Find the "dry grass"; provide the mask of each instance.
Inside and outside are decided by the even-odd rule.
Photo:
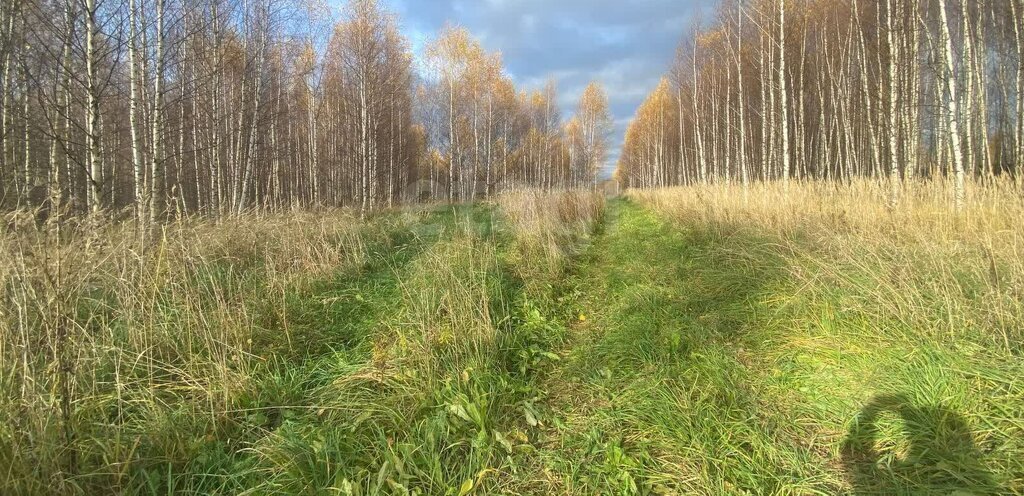
[[[398,331],[401,341],[412,346],[402,353],[420,363],[425,370],[442,369],[461,371],[467,367],[479,365],[471,362],[492,352],[496,336],[496,315],[508,314],[508,305],[504,298],[497,255],[493,243],[467,232],[460,232],[451,239],[438,242],[413,263],[407,276],[401,279],[403,302],[408,314]]]
[[[541,362],[539,347],[552,336],[537,329],[541,318],[523,317],[529,302],[521,277],[531,273],[531,283],[543,287],[599,218],[604,198],[591,194],[521,192],[492,204],[387,212],[362,221],[345,212],[248,215],[216,222],[196,221],[171,224],[154,233],[138,233],[128,224],[67,224],[36,227],[30,215],[11,214],[0,243],[0,409],[0,494],[301,492],[311,488],[361,487],[367,492],[380,491],[381,477],[440,494],[504,463],[505,440],[497,431],[522,419],[522,402],[533,394],[527,370]],[[508,376],[507,366],[527,375]],[[411,450],[399,461],[395,449]],[[543,251],[545,259],[536,263],[530,258]],[[473,442],[472,453],[460,447]]]
[[[292,346],[291,337],[268,334],[256,320],[268,299],[281,298],[287,289],[336,270],[361,264],[365,256],[364,239],[356,221],[346,213],[246,217],[222,223],[186,222],[170,225],[146,240],[129,225],[79,226],[40,229],[19,223],[26,218],[13,215],[7,221],[12,228],[0,238],[0,359],[5,365],[0,383],[0,462],[11,476],[34,476],[13,482],[21,492],[46,492],[35,483],[53,482],[61,493],[82,482],[72,478],[82,465],[107,465],[109,481],[116,487],[128,466],[126,462],[141,455],[139,430],[167,427],[121,424],[130,416],[143,423],[162,421],[156,410],[167,410],[168,405],[210,419],[234,406],[238,392],[245,389],[253,370],[269,358],[267,350]]]
[[[737,309],[750,315],[753,323],[743,328],[742,353],[737,354],[751,378],[750,389],[762,397],[762,415],[797,420],[795,440],[814,440],[811,446],[824,463],[847,468],[847,483],[858,490],[909,493],[970,488],[985,494],[997,489],[1018,493],[1024,485],[1020,430],[1024,416],[1024,391],[1019,381],[1024,342],[1024,195],[1011,182],[969,185],[970,200],[963,213],[953,210],[951,186],[938,180],[905,184],[899,203],[890,207],[887,185],[862,180],[849,185],[826,183],[793,183],[787,195],[781,184],[760,184],[745,192],[738,186],[719,185],[633,192],[629,196],[668,219],[687,236],[721,242],[720,254],[749,270],[770,266],[784,275]],[[866,447],[886,463],[848,458],[846,449]]]
[[[127,225],[64,225],[58,233],[12,217],[0,245],[0,443],[0,492],[14,494],[318,493],[369,494],[547,493],[737,492],[826,493],[894,487],[907,493],[963,487],[945,476],[952,471],[986,488],[1024,488],[1021,366],[1022,280],[1021,196],[1007,184],[972,188],[972,207],[953,214],[944,184],[909,184],[898,209],[887,206],[887,188],[864,182],[851,185],[793,184],[787,197],[777,184],[752,189],[718,186],[629,193],[636,202],[616,200],[606,228],[604,196],[592,193],[519,191],[485,204],[388,213],[360,221],[343,212],[236,218],[227,223],[175,223],[144,241]],[[853,443],[872,444],[891,466],[851,463],[840,451]]]
[[[521,256],[520,265],[550,276],[561,271],[570,251],[579,247],[572,240],[586,234],[595,226],[600,225],[605,209],[605,197],[598,192],[576,191],[548,193],[537,190],[524,190],[501,195],[496,201],[509,223],[516,238]]]
[[[1008,352],[1020,353],[1024,320],[1024,195],[1011,181],[970,185],[969,206],[962,214],[953,210],[951,185],[937,180],[904,185],[898,206],[890,206],[888,186],[865,180],[846,185],[817,182],[793,184],[787,195],[778,183],[755,185],[746,195],[739,186],[718,185],[629,193],[632,197],[662,214],[722,230],[750,230],[777,236],[786,248],[819,270],[795,270],[796,278],[827,278],[832,283],[855,286],[865,297],[865,311],[904,320],[908,327],[937,336],[982,338]]]

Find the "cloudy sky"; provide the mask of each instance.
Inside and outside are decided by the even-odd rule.
[[[681,35],[701,11],[708,11],[714,0],[382,0],[387,9],[398,14],[404,32],[411,40],[417,52],[449,21],[468,28],[482,43],[487,50],[502,52],[506,70],[521,88],[540,88],[548,77],[553,77],[558,82],[560,106],[564,117],[571,113],[582,91],[589,81],[596,80],[604,84],[608,92],[616,129],[612,135],[613,153],[606,170],[610,173],[617,158],[627,123],[646,94],[653,89],[666,70]]]

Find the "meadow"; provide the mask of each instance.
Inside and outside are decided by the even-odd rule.
[[[183,220],[142,232],[129,223],[36,225],[30,215],[9,214],[0,242],[0,494],[33,494],[999,494],[1024,492],[1024,370],[1021,340],[1024,327],[1024,204],[1014,183],[971,184],[967,209],[950,209],[951,186],[939,181],[907,184],[896,206],[884,184],[828,183],[713,185],[631,191],[615,199],[588,192],[513,191],[476,204],[408,206],[361,217],[344,210],[245,215],[219,220]]]

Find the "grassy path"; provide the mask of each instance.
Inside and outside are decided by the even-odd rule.
[[[937,406],[958,400],[953,394],[968,394],[970,377],[946,373],[951,367],[971,368],[955,349],[939,349],[927,343],[894,341],[869,335],[863,320],[837,311],[844,295],[809,294],[789,277],[796,262],[771,238],[759,238],[755,231],[669,223],[627,199],[611,202],[604,231],[581,258],[567,283],[567,293],[574,296],[574,320],[559,364],[543,383],[554,420],[539,451],[541,492],[579,494],[953,494],[999,493],[967,424],[958,414]],[[1003,446],[992,443],[990,451],[1006,450],[1000,462],[1009,462],[1015,441]],[[988,421],[979,410],[975,426]],[[876,445],[885,447],[885,455],[873,451]]]
[[[351,233],[322,239],[351,251],[351,261],[319,271],[278,274],[271,250],[245,265],[232,258],[199,264],[209,282],[195,291],[253,303],[213,307],[249,312],[251,324],[232,327],[251,354],[244,359],[180,353],[175,360],[201,382],[190,390],[162,374],[129,382],[138,386],[122,401],[109,393],[83,414],[78,473],[64,479],[70,493],[211,494],[469,495],[474,494],[1019,494],[1024,486],[1024,383],[1024,366],[1015,356],[997,353],[980,342],[921,332],[890,313],[880,312],[858,268],[833,259],[809,237],[791,240],[753,221],[706,222],[685,216],[671,221],[628,199],[612,200],[602,214],[600,197],[528,195],[503,203],[385,213],[365,221]],[[33,465],[20,466],[0,482],[0,494],[42,494],[52,476]],[[161,324],[177,329],[176,315],[197,307],[180,298],[162,301]],[[0,466],[16,453],[0,442]]]
[[[787,491],[812,492],[826,475],[816,471],[815,455],[802,445],[784,423],[767,415],[750,382],[744,345],[748,329],[764,316],[752,312],[751,302],[765,295],[782,274],[772,262],[736,259],[722,240],[670,226],[629,201],[618,200],[610,206],[606,230],[585,257],[571,282],[580,298],[582,321],[576,328],[567,358],[549,385],[553,411],[564,423],[544,452],[551,472],[561,474],[552,483],[570,492],[584,494],[599,491],[618,493],[674,492],[715,494],[748,490],[758,493]]]
[[[233,408],[222,415],[218,422],[191,428],[208,430],[178,461],[144,453],[148,466],[139,467],[140,476],[128,482],[126,493],[240,494],[258,487],[258,493],[301,494],[319,488],[387,495],[413,477],[431,493],[443,492],[432,486],[445,476],[443,467],[459,467],[441,462],[443,456],[461,457],[462,451],[443,453],[423,437],[435,434],[422,426],[440,396],[451,393],[443,386],[424,390],[419,378],[400,377],[380,364],[396,359],[390,336],[410,318],[410,282],[436,279],[434,258],[464,232],[490,240],[489,211],[481,207],[458,207],[403,214],[387,213],[366,222],[362,263],[297,286],[284,286],[279,299],[267,301],[257,320],[260,332],[254,336],[254,347],[269,358],[254,371]],[[409,475],[403,471],[402,464],[429,466],[434,472]],[[152,452],[159,453],[169,441],[154,436]],[[166,431],[182,437],[185,426],[169,425]],[[411,291],[417,297],[430,292],[422,286]],[[469,259],[469,254],[457,251],[456,256]],[[460,483],[466,476],[451,476]]]

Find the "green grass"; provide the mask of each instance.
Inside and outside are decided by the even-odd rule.
[[[1024,469],[1021,430],[1024,408],[1020,358],[985,350],[967,340],[931,338],[849,307],[847,299],[864,297],[844,286],[811,285],[792,279],[793,272],[816,270],[774,236],[750,226],[669,223],[629,201],[615,203],[607,231],[571,280],[585,322],[578,323],[561,370],[545,383],[554,417],[561,419],[536,457],[546,477],[538,492],[589,494],[836,494],[989,494],[1021,491]]]
[[[723,224],[664,218],[630,200],[617,199],[602,214],[559,231],[503,203],[380,215],[359,226],[359,248],[349,264],[309,277],[283,277],[269,258],[213,259],[184,282],[156,288],[152,316],[168,337],[154,355],[168,364],[136,371],[112,351],[107,362],[100,353],[92,380],[98,384],[76,409],[76,462],[71,473],[64,452],[49,453],[18,436],[18,427],[0,429],[0,459],[12,467],[0,480],[2,494],[45,494],[51,478],[67,493],[182,494],[993,494],[1024,492],[1024,362],[965,331],[952,338],[920,331],[896,314],[873,310],[858,268],[835,264],[824,270],[815,255],[828,251],[808,236],[781,237],[752,223]],[[116,295],[97,288],[82,300],[75,317],[95,332],[112,332],[131,341],[134,321],[121,316]],[[195,325],[199,308],[215,326],[235,325],[247,355],[218,357],[231,347],[173,331]],[[225,315],[234,300],[247,300],[240,315]],[[200,378],[217,387],[185,385]]]
[[[408,328],[417,325],[444,327],[428,315],[444,303],[430,300],[424,310],[416,307],[430,291],[467,288],[497,293],[488,297],[496,305],[506,303],[501,292],[515,286],[473,249],[497,245],[487,207],[433,211],[413,225],[393,224],[369,250],[365,264],[351,271],[284,291],[281,304],[268,301],[256,335],[269,334],[255,347],[273,358],[258,370],[224,423],[192,447],[192,455],[177,463],[139,463],[138,474],[126,487],[127,493],[201,493],[364,494],[403,492],[410,487],[426,493],[447,493],[500,462],[502,445],[494,439],[501,417],[527,386],[508,376],[491,372],[493,364],[456,361],[451,354],[453,346],[425,349]],[[442,287],[439,274],[449,263],[483,264],[452,271]],[[507,307],[482,326],[511,326]],[[449,300],[463,304],[468,301],[457,295]],[[482,373],[466,374],[476,366]]]
[[[553,408],[567,423],[541,457],[564,475],[551,483],[577,493],[738,492],[771,493],[786,490],[809,492],[819,488],[825,475],[813,450],[798,443],[792,427],[765,409],[765,400],[752,385],[758,371],[749,369],[746,357],[768,315],[757,303],[778,286],[783,275],[778,259],[749,257],[733,250],[736,245],[711,233],[678,231],[632,203],[622,202],[612,208],[614,214],[600,247],[573,280],[581,297],[579,307],[586,320],[578,326],[577,340],[564,367],[566,384],[554,384]]]

